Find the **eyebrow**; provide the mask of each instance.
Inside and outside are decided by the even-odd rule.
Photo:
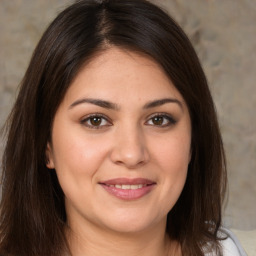
[[[166,98],[162,99],[156,100],[150,102],[146,104],[145,104],[143,108],[146,109],[152,108],[163,105],[167,103],[175,103],[179,105],[182,110],[183,110],[183,106],[181,102],[177,99],[171,98]]]
[[[72,103],[69,108],[70,109],[80,104],[88,103],[99,106],[100,107],[113,110],[119,110],[119,108],[116,103],[111,103],[111,102],[99,99],[85,98],[78,100]]]
[[[104,108],[118,111],[120,108],[117,104],[107,101],[99,99],[87,98],[82,98],[84,99],[80,99],[72,103],[69,107],[69,109],[81,104],[87,103],[91,104]],[[150,101],[152,102],[146,103],[143,107],[143,109],[147,109],[156,107],[161,106],[168,103],[175,103],[179,105],[182,110],[183,110],[183,106],[181,102],[181,101],[178,100],[173,98],[163,98],[165,99],[161,99]]]

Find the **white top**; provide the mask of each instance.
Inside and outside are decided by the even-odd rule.
[[[241,245],[239,241],[236,237],[230,230],[223,228],[221,228],[221,235],[227,236],[227,239],[220,241],[221,244],[223,249],[223,256],[247,256],[246,252],[244,250]],[[211,253],[206,253],[205,256],[216,256],[215,254]]]
[[[221,242],[223,250],[223,256],[239,256],[244,255],[240,253],[238,248],[237,246],[231,238],[230,237],[225,240],[224,240]]]

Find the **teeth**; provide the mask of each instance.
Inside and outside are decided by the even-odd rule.
[[[129,185],[125,184],[121,185],[117,184],[118,185],[109,185],[109,187],[113,187],[126,190],[128,189],[132,189],[133,190],[141,188],[147,185],[145,184],[139,184]]]
[[[131,185],[121,185],[121,188],[124,189],[131,189]]]

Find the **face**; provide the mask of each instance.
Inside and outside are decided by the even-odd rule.
[[[51,143],[48,144],[47,153],[49,159],[48,168],[55,168],[61,186],[65,195],[65,204],[69,225],[74,227],[84,224],[118,232],[134,232],[146,230],[155,226],[165,226],[167,215],[177,201],[185,183],[190,156],[191,138],[191,127],[189,113],[183,98],[157,63],[145,56],[115,48],[111,48],[97,56],[80,71],[68,90],[56,113],[53,124]]]

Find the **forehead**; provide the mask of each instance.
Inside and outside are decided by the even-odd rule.
[[[66,94],[66,98],[71,100],[80,96],[83,97],[101,97],[118,102],[126,101],[132,98],[142,98],[152,100],[152,98],[162,98],[168,95],[183,100],[182,97],[162,68],[158,63],[151,58],[143,54],[114,47],[98,53],[87,63],[82,68],[71,84]]]

